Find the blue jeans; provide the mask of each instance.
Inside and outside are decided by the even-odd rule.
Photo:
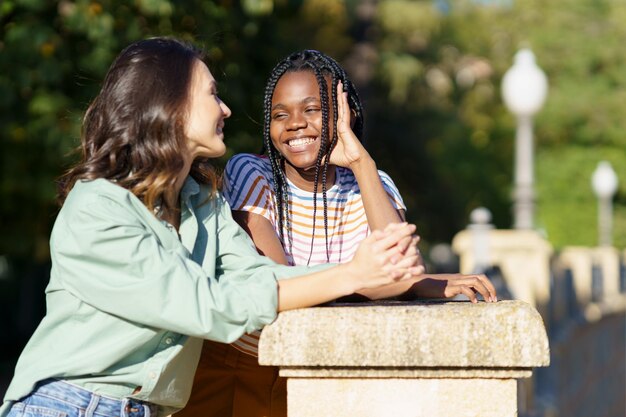
[[[50,379],[39,383],[34,391],[19,401],[13,404],[7,417],[90,417],[94,416],[111,417],[157,417],[157,409],[155,405],[126,398],[120,400],[102,396],[72,384],[57,380]]]

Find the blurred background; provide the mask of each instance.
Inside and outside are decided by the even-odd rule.
[[[534,153],[534,220],[530,227],[555,255],[570,248],[592,248],[598,245],[598,201],[590,180],[600,160],[608,162],[620,180],[612,194],[611,241],[607,243],[619,257],[617,292],[624,294],[623,252],[626,245],[626,53],[626,2],[617,0],[218,0],[150,0],[104,1],[1,0],[0,7],[0,394],[5,390],[19,352],[45,312],[44,292],[49,272],[48,237],[55,218],[55,179],[74,161],[82,114],[95,94],[112,59],[130,42],[154,35],[172,35],[192,41],[208,51],[221,96],[234,112],[226,127],[227,155],[214,163],[219,168],[235,153],[261,150],[262,97],[265,80],[278,60],[291,52],[306,48],[320,49],[342,63],[357,86],[366,109],[366,145],[380,168],[392,176],[405,200],[408,220],[418,225],[422,249],[432,270],[458,269],[462,251],[450,252],[451,242],[470,222],[471,211],[486,206],[490,215],[478,221],[494,229],[512,229],[515,140],[520,121],[502,101],[502,80],[520,49],[529,48],[549,81],[545,101],[533,117]],[[620,310],[595,335],[614,349],[577,354],[568,350],[573,359],[553,359],[565,369],[603,354],[610,356],[598,365],[617,369],[606,383],[621,391],[602,412],[582,415],[624,415],[624,311]],[[567,379],[554,371],[534,387],[539,400],[519,411],[521,415],[564,415],[578,415],[574,405],[564,406],[589,385],[606,379],[596,367],[589,371],[596,379],[582,379],[575,388],[558,388]],[[558,332],[549,298],[539,307],[554,339],[575,346],[577,340]],[[559,323],[590,318],[586,304],[560,310]],[[549,291],[556,292],[558,271],[547,273]],[[603,274],[592,258],[589,273]],[[560,303],[572,303],[566,296]]]

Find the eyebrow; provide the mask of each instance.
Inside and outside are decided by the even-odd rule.
[[[301,104],[307,104],[310,102],[318,102],[321,100],[318,98],[313,96],[309,96],[300,101]],[[271,110],[284,109],[287,107],[282,103],[278,103],[273,106],[272,106]]]

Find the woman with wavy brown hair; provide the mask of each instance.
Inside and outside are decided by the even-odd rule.
[[[318,304],[368,288],[378,287],[419,274],[413,225],[401,224],[373,234],[362,243],[353,261],[338,266],[300,267],[281,266],[258,254],[247,234],[232,219],[229,207],[215,189],[215,178],[207,159],[224,154],[223,125],[232,112],[217,95],[217,86],[198,49],[172,38],[155,38],[133,43],[120,53],[109,69],[100,92],[86,112],[81,140],[82,160],[60,180],[59,199],[62,204],[50,238],[52,269],[46,293],[47,313],[23,351],[0,412],[0,416],[152,416],[169,414],[182,408],[188,398],[203,339],[230,342],[273,321],[278,311]]]

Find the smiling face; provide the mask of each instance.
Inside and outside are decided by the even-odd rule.
[[[223,131],[225,119],[231,116],[231,111],[218,96],[216,82],[206,65],[202,61],[197,61],[194,67],[189,96],[189,104],[187,123],[185,129],[188,140],[188,149],[193,160],[199,157],[210,158],[222,156],[226,150]]]
[[[321,143],[322,127],[322,105],[320,100],[319,87],[315,75],[309,71],[286,72],[277,83],[273,93],[271,107],[270,135],[273,145],[285,158],[290,166],[302,175],[307,171],[314,170]],[[332,120],[332,108],[330,108],[329,120]],[[328,136],[332,138],[332,126]],[[326,81],[330,85],[330,78]],[[288,178],[290,176],[287,169]]]

